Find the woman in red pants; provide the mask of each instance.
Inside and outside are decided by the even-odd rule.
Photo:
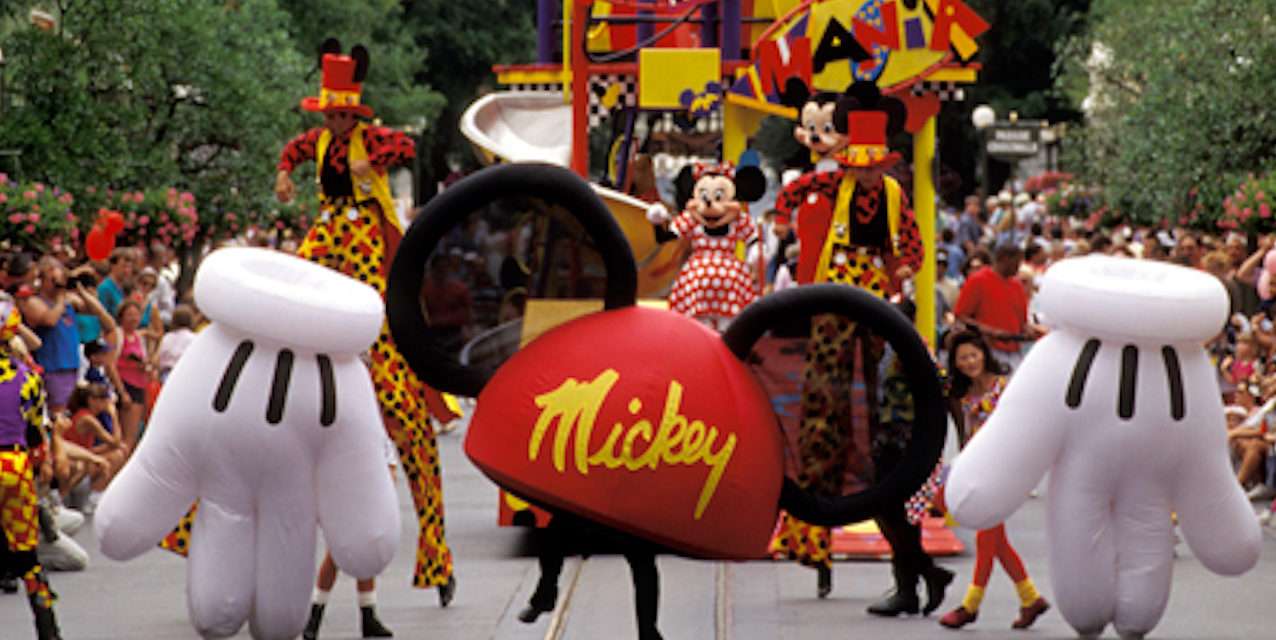
[[[952,411],[958,420],[958,433],[963,436],[963,446],[968,440],[965,427],[969,427],[970,439],[974,436],[995,408],[1006,381],[1001,364],[993,358],[987,344],[979,334],[967,332],[955,336],[949,349],[949,370],[952,376],[951,401],[960,403],[960,410]],[[1049,603],[1038,593],[1019,556],[1009,542],[1003,523],[992,528],[979,531],[976,538],[976,563],[974,575],[961,605],[943,616],[939,621],[944,627],[957,629],[975,621],[995,560],[999,561],[1014,583],[1021,602],[1020,615],[1012,624],[1013,629],[1027,629],[1049,608]],[[942,505],[942,490],[939,501]]]

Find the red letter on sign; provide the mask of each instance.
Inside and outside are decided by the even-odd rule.
[[[893,0],[881,6],[882,29],[876,29],[868,23],[856,17],[852,17],[852,29],[854,37],[871,53],[874,46],[882,46],[892,50],[899,49],[899,30],[897,18],[896,4]]]
[[[777,86],[782,87],[787,79],[795,76],[799,78],[809,87],[811,83],[812,60],[810,42],[806,36],[800,36],[786,42],[789,48],[786,62],[781,54],[780,42],[776,40],[768,40],[760,43],[758,51],[759,64],[758,69],[763,92],[768,96],[778,93]]]
[[[973,39],[988,30],[990,25],[961,0],[938,0],[938,7],[935,11],[934,24],[930,45],[931,50],[942,51],[947,50],[950,45],[951,33],[954,23],[962,29],[969,38]],[[935,0],[929,0],[929,4]]]

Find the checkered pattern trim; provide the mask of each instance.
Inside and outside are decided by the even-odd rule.
[[[941,101],[963,101],[965,98],[963,89],[955,83],[951,82],[932,82],[923,81],[915,83],[911,88],[911,91],[914,96],[920,96],[926,94],[937,94]]]
[[[716,109],[706,116],[695,120],[695,130],[701,133],[712,133],[721,132],[723,128],[723,118],[721,109]],[[674,112],[664,112],[654,125],[653,132],[665,132],[663,133],[682,131],[676,122]]]
[[[636,107],[638,94],[637,89],[637,79],[635,75],[618,74],[602,74],[590,77],[589,88],[589,126],[592,128],[597,126],[616,109]]]
[[[514,91],[543,92],[563,92],[563,84],[559,83],[516,83],[508,85],[509,90]]]

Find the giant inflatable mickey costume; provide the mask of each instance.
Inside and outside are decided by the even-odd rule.
[[[746,559],[762,557],[781,506],[810,522],[831,525],[871,518],[886,505],[899,505],[926,480],[942,449],[944,417],[938,381],[926,350],[905,318],[874,296],[845,287],[805,287],[763,298],[744,310],[720,338],[681,314],[636,306],[636,267],[618,225],[587,184],[565,169],[533,163],[490,167],[463,180],[432,200],[407,232],[391,272],[386,298],[391,329],[407,360],[429,385],[479,400],[465,440],[465,452],[488,477],[507,490],[555,512],[566,513],[697,558]],[[538,198],[571,214],[596,246],[606,268],[605,310],[574,319],[538,336],[496,369],[464,365],[444,349],[444,333],[430,326],[417,299],[426,265],[448,232],[462,224],[468,215],[506,197]],[[780,427],[769,399],[745,363],[755,343],[772,327],[822,314],[840,314],[870,327],[899,354],[900,373],[916,395],[915,418],[903,461],[858,494],[816,497],[785,478]],[[655,622],[639,619],[644,634]]]
[[[683,212],[671,220],[663,204],[654,204],[648,210],[648,219],[658,226],[657,239],[668,240],[677,237],[691,241],[692,252],[673,284],[669,297],[670,309],[696,319],[716,330],[723,330],[735,316],[758,296],[760,281],[745,262],[747,247],[758,241],[758,231],[744,203],[755,201],[765,193],[765,177],[757,166],[734,167],[729,163],[713,166],[698,163],[683,168],[674,180],[677,202]]]

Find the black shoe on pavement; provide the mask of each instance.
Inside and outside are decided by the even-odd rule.
[[[919,614],[920,604],[918,598],[915,594],[903,594],[895,589],[891,594],[868,607],[867,612],[874,615],[886,617],[893,617],[903,614]]]
[[[541,614],[550,612],[554,608],[542,608],[534,604],[530,604],[518,613],[518,620],[526,624],[532,624],[538,619]]]
[[[832,590],[832,574],[831,567],[827,565],[819,565],[817,568],[817,594],[818,598],[823,599],[827,598],[830,594]]]
[[[6,576],[4,577],[0,577],[0,592],[7,594],[15,594],[19,589],[19,585],[17,579],[11,576]]]
[[[365,606],[361,608],[361,627],[362,637],[367,638],[386,638],[393,637],[392,631],[385,627],[376,615],[374,606]]]
[[[447,583],[443,584],[438,587],[438,594],[440,606],[445,608],[450,604],[454,597],[456,589],[456,581],[455,576],[449,576]]]
[[[37,601],[37,599],[32,598],[32,608],[34,616],[38,640],[62,640],[60,633],[52,607],[46,603]]]
[[[302,635],[303,640],[317,640],[319,628],[321,624],[325,606],[322,604],[312,603],[310,615]]]
[[[940,607],[945,597],[946,590],[954,578],[954,573],[940,566],[934,566],[922,576],[926,584],[927,599],[926,605],[922,610],[923,615],[929,615]]]

